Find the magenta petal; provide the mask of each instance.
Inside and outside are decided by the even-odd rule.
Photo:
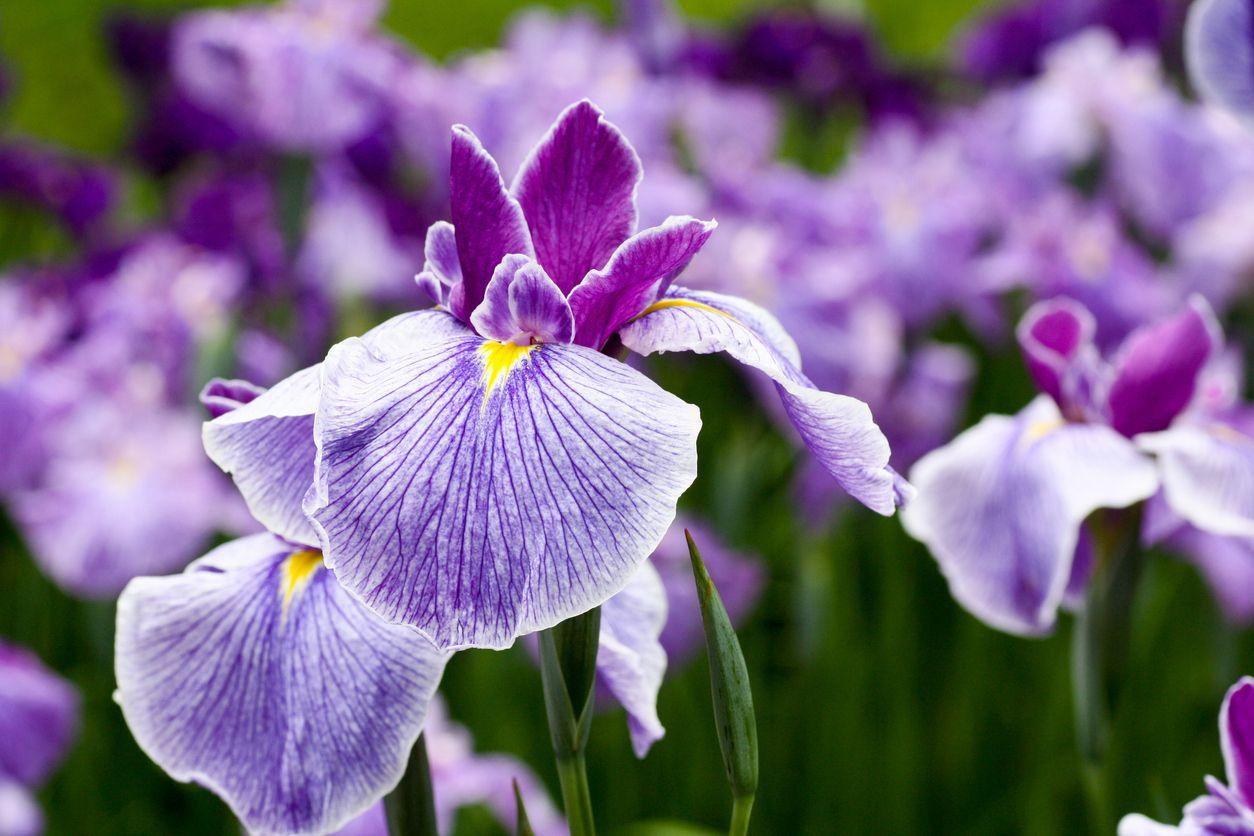
[[[590,270],[603,267],[617,247],[634,232],[637,221],[635,192],[642,175],[640,160],[622,133],[605,119],[600,109],[585,99],[567,108],[523,163],[512,189],[526,216],[537,259],[565,294],[570,292]]]
[[[1114,375],[1107,399],[1111,426],[1126,436],[1164,430],[1191,402],[1197,388],[1200,373],[1220,343],[1218,326],[1209,305],[1200,297],[1194,297],[1181,314],[1136,330],[1122,345],[1115,360]]]
[[[494,270],[505,256],[512,253],[533,255],[532,241],[519,203],[507,192],[496,163],[468,128],[459,125],[453,129],[450,180],[451,214],[462,281],[453,287],[449,305],[454,314],[465,321],[482,300]]]
[[[1083,355],[1093,356],[1096,324],[1092,314],[1082,305],[1068,298],[1062,297],[1034,305],[1022,319],[1017,329],[1018,340],[1027,366],[1040,391],[1050,395],[1065,413],[1077,400],[1084,370],[1080,365]]]
[[[619,247],[604,268],[591,271],[570,294],[570,305],[575,317],[578,344],[599,350],[617,329],[652,303],[667,283],[682,271],[706,243],[717,224],[688,217],[673,217],[663,224],[637,233]]]
[[[1248,677],[1243,678],[1229,690],[1222,705],[1219,724],[1222,750],[1229,784],[1246,804],[1254,807],[1254,678]]]

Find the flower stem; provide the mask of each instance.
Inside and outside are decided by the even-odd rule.
[[[586,774],[584,753],[590,730],[600,628],[600,608],[594,609],[540,633],[541,669],[548,723],[562,790],[563,800],[572,836],[593,836],[595,831],[590,792]]]
[[[733,804],[731,822],[729,829],[729,836],[747,836],[751,812],[755,797],[751,794],[749,795],[734,797]]]
[[[1130,510],[1101,512],[1093,519],[1089,527],[1093,552],[1093,568],[1083,608],[1079,612],[1073,629],[1072,668],[1077,744],[1081,759],[1082,776],[1093,832],[1108,833],[1113,831],[1106,762],[1106,751],[1112,712],[1116,703],[1128,648],[1132,606],[1142,567],[1140,548],[1141,513],[1139,507]]]
[[[419,737],[412,750],[406,772],[397,787],[385,797],[384,803],[389,836],[438,836],[433,792],[424,734]]]

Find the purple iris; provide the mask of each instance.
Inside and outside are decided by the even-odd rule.
[[[1220,334],[1209,307],[1197,296],[1180,313],[1133,331],[1109,360],[1100,356],[1095,343],[1096,322],[1086,308],[1064,297],[1035,305],[1020,323],[1018,335],[1030,373],[1042,394],[1016,416],[989,416],[942,449],[925,456],[911,472],[921,496],[903,515],[908,532],[931,548],[960,603],[991,625],[1018,634],[1043,634],[1052,628],[1059,605],[1085,582],[1086,563],[1076,559],[1081,523],[1097,508],[1123,508],[1150,498],[1162,485],[1164,501],[1174,514],[1200,529],[1215,535],[1248,536],[1254,532],[1254,444],[1242,425],[1200,412],[1197,394],[1204,370],[1219,356]]]
[[[271,508],[297,507],[311,477],[314,451],[310,421],[304,421],[304,445],[292,434],[278,443],[263,406],[287,394],[231,381],[216,381],[206,388],[205,399],[216,418],[205,426],[205,442],[212,452],[227,449],[242,436],[256,443],[252,464],[271,476],[263,502],[258,500],[244,464],[228,457],[241,489],[269,531],[231,541],[197,560],[181,575],[134,579],[119,597],[115,662],[119,704],[140,746],[175,779],[200,783],[221,796],[250,831],[273,833],[326,833],[352,820],[390,791],[403,775],[410,750],[419,733],[448,657],[415,631],[383,621],[341,587],[324,565],[308,524],[268,512]]]
[[[70,685],[45,667],[34,655],[0,640],[0,832],[8,836],[35,836],[43,831],[42,816],[33,794],[64,755],[76,732],[79,712],[79,696]]]
[[[1163,825],[1139,814],[1126,815],[1119,823],[1118,836],[1230,836],[1251,836],[1254,832],[1254,678],[1246,676],[1229,689],[1222,704],[1219,720],[1220,739],[1227,780],[1226,784],[1208,775],[1205,781],[1207,793],[1186,805],[1179,826]]]
[[[892,514],[903,484],[888,466],[889,447],[863,402],[817,390],[799,370],[796,347],[772,316],[741,299],[671,286],[714,229],[714,223],[681,216],[637,233],[634,197],[642,168],[629,143],[587,100],[568,108],[524,163],[511,189],[506,188],[495,163],[468,128],[454,128],[450,172],[452,220],[431,226],[420,284],[439,302],[407,339],[366,342],[353,338],[333,348],[321,368],[314,434],[319,452],[312,487],[302,506],[340,583],[386,618],[418,627],[441,647],[500,646],[603,603],[624,586],[668,529],[678,497],[695,478],[698,411],[600,350],[616,343],[641,354],[669,351],[724,352],[769,376],[802,439],[849,492],[879,513]]]

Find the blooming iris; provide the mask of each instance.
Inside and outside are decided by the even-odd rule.
[[[413,629],[386,623],[346,592],[326,569],[307,526],[272,513],[250,493],[254,483],[237,473],[241,489],[270,531],[233,540],[200,558],[181,575],[135,579],[119,598],[116,646],[117,699],[140,746],[175,779],[200,783],[220,795],[250,831],[265,833],[325,833],[345,824],[391,790],[401,778],[447,657]],[[313,465],[312,436],[305,445],[271,446],[264,466],[274,478],[267,495],[277,508],[298,506]],[[219,417],[205,428],[210,442],[242,425],[236,416],[272,393],[230,382],[215,382],[207,388],[205,400]]]
[[[1086,308],[1064,297],[1033,306],[1017,330],[1029,370],[1042,393],[1016,416],[989,416],[945,447],[924,457],[911,472],[921,496],[903,515],[907,531],[930,547],[959,602],[989,624],[1014,633],[1041,634],[1051,630],[1060,602],[1086,582],[1087,562],[1076,558],[1082,521],[1097,508],[1123,508],[1152,497],[1162,484],[1162,499],[1176,516],[1213,535],[1249,535],[1254,524],[1254,445],[1239,424],[1200,409],[1195,397],[1203,371],[1218,353],[1221,338],[1209,306],[1196,296],[1182,312],[1132,332],[1110,360],[1103,359],[1094,345],[1096,322]]]
[[[641,176],[640,160],[620,132],[588,101],[569,106],[525,162],[508,190],[494,162],[468,128],[453,129],[450,174],[452,222],[438,222],[429,229],[420,283],[440,304],[395,339],[345,341],[332,349],[318,373],[303,372],[303,385],[320,387],[313,420],[318,462],[302,508],[317,534],[327,565],[346,588],[387,619],[417,627],[442,647],[507,647],[516,636],[543,629],[604,602],[625,585],[667,530],[678,498],[695,477],[698,412],[601,350],[617,343],[640,354],[669,351],[724,352],[769,376],[802,439],[847,491],[879,513],[891,514],[905,485],[888,466],[889,447],[863,402],[817,390],[800,371],[796,346],[770,314],[736,297],[685,289],[671,284],[710,236],[715,223],[681,216],[636,233],[635,191]]]
[[[1254,832],[1254,678],[1246,676],[1231,687],[1224,698],[1219,719],[1220,738],[1227,779],[1227,785],[1210,776],[1205,779],[1207,794],[1195,799],[1184,808],[1183,818],[1178,827],[1160,824],[1138,814],[1126,815],[1118,826],[1118,836],[1170,836],[1174,834],[1190,834],[1194,836],[1251,836]]]
[[[43,666],[34,655],[0,640],[0,832],[6,836],[34,836],[43,830],[42,816],[32,794],[64,754],[76,731],[79,709],[79,697],[70,685]]]

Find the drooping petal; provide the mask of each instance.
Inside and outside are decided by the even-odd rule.
[[[1201,372],[1220,344],[1219,329],[1209,305],[1199,297],[1193,297],[1185,311],[1177,315],[1137,330],[1122,345],[1114,362],[1114,374],[1107,399],[1111,426],[1126,436],[1165,430],[1193,399]]]
[[[327,357],[315,434],[320,451],[314,489],[306,503],[330,565],[342,583],[388,619],[417,626],[443,647],[507,647],[516,636],[542,629],[599,604],[621,589],[661,538],[673,518],[676,500],[696,476],[695,439],[700,422],[696,408],[681,402],[626,365],[581,347],[554,345],[517,346],[468,337],[392,355],[373,351],[357,339],[339,344]]]
[[[1254,10],[1246,0],[1198,0],[1190,6],[1185,35],[1185,54],[1191,80],[1201,96],[1245,117],[1254,114]]]
[[[467,322],[471,312],[479,305],[496,266],[509,254],[534,255],[532,241],[519,203],[507,192],[496,163],[469,129],[463,126],[453,128],[450,176],[450,205],[462,280],[452,287],[449,309],[460,319]]]
[[[31,787],[41,784],[64,754],[77,729],[80,699],[73,687],[43,665],[33,654],[0,640],[0,785],[7,780]]]
[[[255,398],[205,424],[202,433],[206,453],[223,470],[231,474],[252,515],[269,530],[296,543],[312,544],[318,542],[300,504],[312,484],[316,450],[313,439],[314,414],[320,397],[320,366],[313,366],[297,372]],[[361,339],[381,351],[397,346],[416,346],[433,339],[441,339],[451,333],[468,333],[464,327],[444,311],[430,310],[399,315],[366,333]]]
[[[773,380],[789,417],[808,448],[849,494],[880,514],[891,514],[898,503],[897,476],[888,466],[889,445],[864,402],[816,389],[800,371],[796,346],[777,321],[768,312],[744,300],[722,294],[692,291],[676,287],[618,332],[625,346],[641,354],[674,351],[692,351],[698,353],[726,352],[735,359],[764,373]]]
[[[1096,351],[1093,341],[1096,333],[1096,321],[1085,306],[1065,297],[1035,304],[1022,319],[1017,329],[1017,337],[1028,369],[1040,391],[1050,395],[1064,412],[1087,401],[1085,389],[1092,366],[1084,365],[1094,359]]]
[[[116,647],[117,700],[140,747],[176,780],[197,782],[219,794],[251,831],[265,833],[326,833],[359,814],[398,783],[447,659],[416,631],[382,621],[339,586],[314,551],[300,551],[271,534],[260,534],[233,541],[202,557],[181,575],[134,580],[119,598]]]
[[[507,255],[497,267],[486,291],[484,300],[471,315],[471,321],[479,335],[504,342],[512,341],[526,345],[531,341],[569,343],[573,336],[574,322],[568,301],[539,264],[524,255]]]
[[[1175,513],[1202,530],[1219,535],[1254,537],[1254,438],[1227,424],[1181,422],[1164,432],[1138,436],[1136,444],[1155,455],[1159,462],[1165,500]]]
[[[590,102],[585,99],[567,108],[522,164],[512,189],[525,215],[538,260],[563,292],[568,294],[591,270],[603,267],[617,247],[635,231],[637,220],[635,193],[642,176],[641,162],[625,136]]]
[[[665,673],[667,658],[659,639],[667,620],[667,594],[659,574],[651,562],[646,562],[623,590],[608,600],[602,607],[599,651],[596,662],[598,679],[626,710],[633,748],[637,758],[644,758],[650,747],[666,733],[657,715],[657,698]]]
[[[684,216],[670,218],[660,226],[641,231],[624,242],[614,253],[604,268],[591,271],[570,294],[570,305],[575,317],[578,344],[599,350],[619,327],[641,312],[657,298],[664,285],[681,272],[705,244],[718,224]]]
[[[1080,524],[1095,509],[1125,507],[1151,496],[1158,485],[1153,464],[1128,441],[1105,426],[1065,424],[1053,400],[1041,395],[1015,417],[990,415],[946,446],[921,458],[910,474],[920,494],[902,513],[907,532],[928,546],[949,582],[952,594],[963,606],[990,625],[1009,632],[1036,635],[1050,631],[1071,575]]]
[[[1254,678],[1245,676],[1229,689],[1222,704],[1219,721],[1221,745],[1229,785],[1246,805],[1254,805]]]

